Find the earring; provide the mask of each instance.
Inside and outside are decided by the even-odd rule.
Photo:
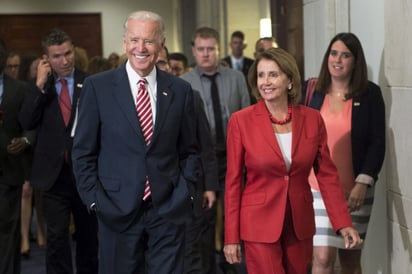
[[[288,87],[289,92],[291,89],[292,91],[292,86],[293,88],[292,84],[289,84]]]

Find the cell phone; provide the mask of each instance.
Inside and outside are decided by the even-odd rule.
[[[53,72],[50,72],[47,77],[47,80],[44,86],[44,90],[47,92],[53,85],[54,87],[54,79]]]

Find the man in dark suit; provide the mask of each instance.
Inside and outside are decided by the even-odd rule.
[[[248,73],[250,68],[254,61],[254,60],[243,55],[243,52],[247,45],[245,42],[245,37],[243,31],[234,31],[231,35],[230,41],[229,45],[231,49],[231,55],[224,57],[223,61],[229,65],[229,67],[242,72],[245,76],[246,82],[247,82]],[[248,86],[249,91],[252,104],[256,102],[256,98],[252,96],[250,87]]]
[[[76,273],[97,273],[97,224],[96,217],[88,211],[81,201],[77,189],[72,170],[71,153],[72,143],[71,132],[74,120],[77,102],[81,92],[82,83],[87,74],[74,68],[74,53],[72,40],[63,30],[53,29],[42,40],[44,55],[38,66],[37,78],[33,81],[21,111],[20,118],[23,127],[27,129],[37,129],[37,139],[34,151],[31,182],[34,188],[44,191],[44,212],[47,228],[47,242],[46,263],[47,273],[73,273],[69,233],[70,216],[73,215],[75,227],[76,251]]]
[[[194,100],[196,123],[196,136],[201,152],[202,176],[198,182],[193,201],[193,205],[194,219],[186,226],[185,247],[185,258],[183,274],[194,273],[206,273],[204,265],[215,265],[209,260],[214,259],[215,254],[214,250],[204,247],[210,245],[207,241],[214,240],[204,235],[210,236],[209,230],[210,226],[215,224],[215,219],[214,208],[216,201],[216,194],[220,189],[218,177],[217,159],[215,153],[208,120],[204,108],[204,103],[198,91],[194,91]]]
[[[185,223],[191,221],[193,214],[191,196],[201,173],[195,128],[193,92],[188,83],[155,67],[158,55],[165,42],[163,19],[157,14],[145,10],[131,13],[125,22],[123,42],[128,61],[118,68],[88,77],[84,84],[84,90],[79,102],[77,126],[75,130],[73,153],[74,169],[80,194],[84,203],[96,212],[98,218],[100,242],[99,250],[99,272],[108,274],[119,273],[183,273],[184,243]]]
[[[218,178],[220,190],[217,196],[218,200],[215,207],[208,211],[210,219],[214,221],[209,224],[208,231],[203,231],[202,236],[204,239],[209,238],[203,242],[203,250],[209,250],[208,254],[221,250],[221,246],[220,241],[214,241],[224,236],[220,232],[222,225],[223,217],[220,210],[222,203],[226,170],[226,125],[232,113],[250,105],[250,99],[243,73],[219,65],[219,34],[215,29],[208,27],[200,27],[194,33],[192,39],[192,52],[196,62],[196,66],[190,71],[180,76],[183,79],[189,82],[194,90],[198,90],[204,103],[204,108],[212,134],[213,149],[217,160],[218,172]],[[215,258],[215,254],[204,258],[203,273],[214,273],[216,269]],[[214,235],[216,230],[217,236]]]
[[[216,201],[216,192],[219,191],[219,184],[217,170],[217,162],[213,146],[213,141],[211,135],[210,128],[204,108],[204,103],[199,92],[194,91],[194,106],[196,126],[196,137],[200,151],[202,174],[196,185],[193,197],[193,211],[194,219],[186,225],[185,242],[184,270],[181,274],[192,273],[203,273],[205,264],[212,264],[206,259],[214,257],[214,252],[202,247],[206,244],[202,242],[210,239],[203,236],[207,231],[211,223],[214,224],[214,220],[213,216],[210,212]],[[156,65],[158,69],[172,73],[170,70],[170,64],[165,65],[161,64],[163,60],[169,60],[169,55],[166,47],[164,47],[158,56]]]
[[[22,186],[24,181],[23,166],[22,158],[28,151],[28,149],[33,140],[34,135],[30,135],[22,129],[18,120],[18,115],[28,87],[23,83],[10,77],[3,73],[6,62],[6,47],[4,42],[0,36],[0,201],[0,269],[0,273],[11,274],[20,274],[20,215]]]
[[[231,52],[231,56],[226,56],[223,60],[232,68],[241,71],[247,77],[248,72],[251,65],[253,64],[254,60],[243,55],[243,52],[247,45],[244,40],[245,38],[243,31],[236,31],[231,34],[230,44]]]

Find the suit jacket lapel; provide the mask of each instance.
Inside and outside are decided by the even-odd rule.
[[[13,98],[9,95],[11,94],[10,90],[14,89],[12,88],[13,82],[9,80],[8,76],[4,74],[3,83],[3,92],[1,100],[0,107],[7,106],[9,99]]]
[[[76,116],[77,107],[78,101],[79,95],[80,97],[81,90],[83,86],[83,82],[84,78],[82,77],[81,76],[79,72],[75,69],[74,74],[73,81],[74,79],[73,86],[74,84],[73,88],[72,107],[71,112],[69,125],[72,125]]]
[[[292,108],[292,145],[291,152],[292,164],[290,165],[293,165],[293,159],[295,154],[298,153],[298,148],[300,141],[305,122],[305,116],[301,114],[301,107],[299,106],[295,106],[293,107]]]
[[[283,160],[283,157],[280,148],[276,139],[274,131],[272,127],[272,125],[269,118],[268,110],[267,110],[263,99],[262,99],[257,103],[255,105],[255,110],[256,116],[258,120],[256,124],[257,126],[262,128],[262,134],[264,138],[275,153],[275,154]]]
[[[145,143],[142,131],[140,127],[135,104],[131,92],[131,88],[129,84],[129,80],[127,76],[126,70],[124,65],[116,70],[113,91],[113,95],[115,99],[116,99],[118,103],[120,108],[129,122],[131,126],[138,136],[141,141]]]
[[[80,77],[79,73],[75,68],[74,75],[74,88],[72,104],[72,115],[74,114],[74,110],[77,104],[78,99],[80,95],[83,84],[83,79],[84,78]]]
[[[163,124],[167,116],[172,99],[174,95],[173,91],[169,87],[171,83],[170,79],[166,77],[165,73],[157,69],[157,92],[156,90],[157,97],[156,114],[156,118],[152,140],[149,146],[150,147],[152,143],[154,143],[159,134]]]

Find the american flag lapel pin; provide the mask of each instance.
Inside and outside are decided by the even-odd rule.
[[[168,96],[168,93],[165,91],[164,91],[161,93],[165,96]]]
[[[354,106],[360,106],[360,102],[354,102]]]
[[[82,88],[83,84],[82,86],[82,83],[77,83],[76,87],[77,85],[77,88]]]

